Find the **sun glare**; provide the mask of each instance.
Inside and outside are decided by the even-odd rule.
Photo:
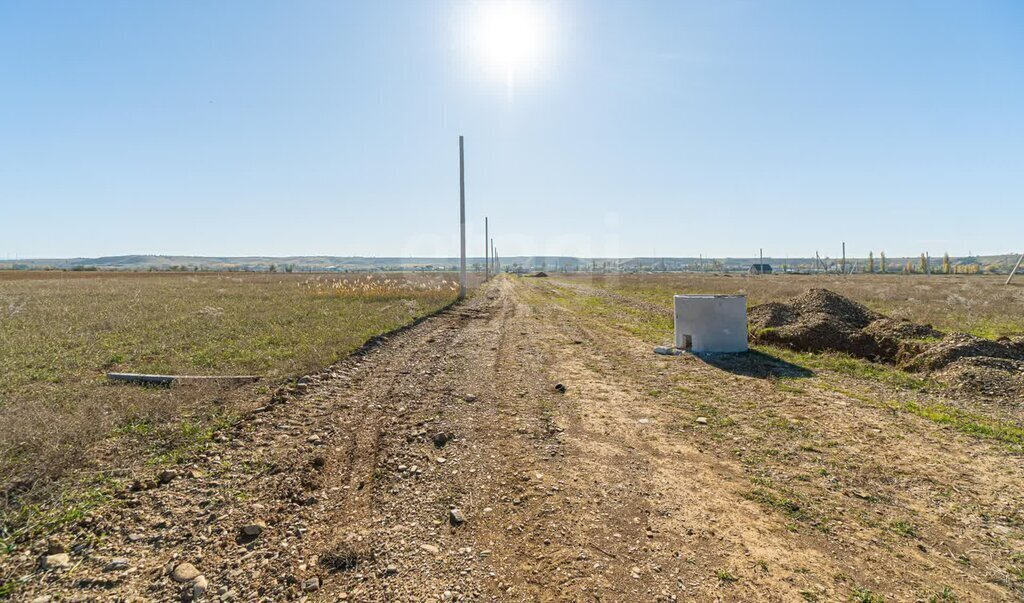
[[[542,5],[530,0],[492,0],[476,5],[476,14],[471,21],[474,52],[489,75],[503,79],[510,88],[515,81],[535,73],[540,69],[547,50],[550,20]]]

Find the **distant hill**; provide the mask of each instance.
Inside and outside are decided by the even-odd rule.
[[[0,260],[0,269],[114,270],[149,271],[237,270],[242,271],[359,271],[458,270],[459,259],[452,257],[376,257],[342,256],[253,256],[231,257],[152,255],[124,255],[92,258],[48,258]],[[503,270],[550,271],[745,271],[760,258],[641,257],[623,258],[581,258],[566,256],[515,256],[501,259]],[[776,271],[837,270],[841,262],[835,258],[779,258],[765,257],[763,261],[772,265]],[[975,266],[991,272],[1009,272],[1017,258],[1016,254],[949,258],[952,265]],[[886,262],[890,271],[898,271],[908,264],[916,268],[920,266],[920,257],[889,257]],[[867,258],[846,258],[846,270],[863,271],[867,265]],[[483,269],[484,257],[467,257],[469,269]],[[932,257],[930,264],[934,270],[942,266],[942,257]],[[875,257],[876,271],[880,263]]]

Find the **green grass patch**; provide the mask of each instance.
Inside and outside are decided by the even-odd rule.
[[[28,504],[15,508],[6,508],[0,515],[0,553],[12,554],[18,549],[19,543],[45,537],[70,524],[84,519],[90,511],[104,505],[111,503],[113,488],[117,483],[106,478],[97,478],[92,484],[64,492],[56,499],[46,504]]]
[[[804,388],[792,385],[781,379],[776,379],[772,381],[774,386],[777,391],[790,393],[803,394],[808,391]]]
[[[827,516],[817,512],[809,507],[793,492],[786,488],[779,486],[775,486],[770,478],[760,477],[753,477],[752,482],[756,487],[742,496],[747,499],[764,507],[780,513],[792,521],[786,526],[789,531],[798,531],[798,525],[805,525],[824,533],[829,533],[832,529],[832,522]]]
[[[961,409],[939,402],[911,401],[883,401],[823,382],[815,384],[820,388],[839,393],[872,406],[906,412],[935,423],[949,427],[965,434],[998,441],[1011,445],[1018,451],[1024,451],[1024,428],[1014,423],[988,417]]]
[[[800,503],[795,499],[768,489],[764,487],[758,487],[744,495],[745,498],[761,505],[780,512],[789,517],[795,520],[803,521],[808,519],[808,516]]]
[[[616,327],[630,334],[651,343],[662,343],[671,338],[674,326],[672,316],[667,314],[654,312],[627,304],[612,297],[596,294],[592,295],[562,286],[554,285],[548,292],[542,292],[537,289],[531,290],[527,297],[536,301],[549,301],[583,316],[598,319],[605,324]]]
[[[670,337],[674,327],[672,317],[650,312],[605,297],[577,295],[570,299],[575,300],[575,309],[585,316],[608,319],[608,323],[616,326],[631,334],[651,343],[658,343],[663,342]]]
[[[909,538],[916,538],[918,534],[916,526],[909,522],[900,520],[890,523],[890,529],[894,532],[902,536]]]
[[[905,389],[920,390],[930,387],[940,387],[936,382],[922,378],[890,366],[876,363],[839,353],[819,353],[799,352],[775,346],[758,346],[754,348],[792,364],[817,371],[832,371],[847,376],[870,380]]]
[[[951,587],[947,586],[943,586],[943,588],[937,592],[929,596],[928,603],[955,603],[959,601],[957,596]]]
[[[232,413],[223,413],[201,420],[191,417],[186,417],[176,424],[172,423],[153,430],[151,438],[150,457],[147,461],[149,465],[170,465],[181,464],[193,455],[209,446],[215,433],[232,425],[237,421],[238,416]]]
[[[1024,428],[1014,424],[986,417],[940,403],[911,402],[890,402],[890,407],[906,411],[938,424],[947,425],[956,430],[966,434],[1000,441],[1014,446],[1018,448],[1024,448]]]
[[[865,588],[857,588],[851,596],[850,600],[855,603],[884,603],[886,599],[882,596],[874,593],[870,590]]]

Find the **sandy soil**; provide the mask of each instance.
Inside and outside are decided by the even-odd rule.
[[[217,445],[193,459],[165,484],[154,483],[152,469],[138,469],[138,482],[111,505],[55,537],[53,552],[67,549],[67,568],[38,569],[46,544],[10,561],[9,573],[25,576],[25,600],[166,600],[277,601],[844,601],[848,600],[929,601],[1013,601],[1024,597],[1015,565],[1022,550],[1024,463],[999,443],[971,437],[871,402],[900,394],[876,383],[820,375],[780,382],[761,366],[711,364],[691,356],[665,358],[619,328],[553,303],[554,285],[538,280],[498,279],[471,299],[327,370],[219,436]],[[171,572],[182,563],[191,563],[204,578],[175,581]]]

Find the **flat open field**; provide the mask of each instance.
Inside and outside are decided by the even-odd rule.
[[[993,339],[1003,336],[1024,333],[1024,279],[1017,280],[1011,287],[1004,286],[1005,276],[914,275],[890,274],[842,276],[832,275],[768,275],[761,277],[742,275],[657,274],[592,276],[587,274],[559,276],[564,282],[577,283],[619,293],[671,309],[673,295],[692,293],[741,293],[747,295],[749,306],[796,296],[813,287],[823,287],[855,300],[880,313],[930,324],[942,330],[966,332]]]
[[[842,355],[759,346],[743,357],[655,356],[651,347],[671,340],[670,295],[685,292],[747,292],[753,303],[779,300],[822,285],[889,314],[991,337],[1020,335],[1024,287],[1004,287],[985,277],[746,277],[653,275],[649,276],[494,279],[468,300],[313,375],[308,383],[279,394],[252,392],[254,410],[215,427],[201,445],[155,463],[124,459],[83,497],[46,507],[47,529],[15,537],[0,560],[0,584],[17,598],[80,596],[92,600],[205,598],[210,600],[417,601],[1015,601],[1024,597],[1024,422],[1019,399],[954,391],[929,375]],[[47,550],[46,535],[69,554],[47,569],[39,565]],[[204,578],[187,577],[187,562]]]
[[[206,431],[208,420],[223,420],[235,410],[227,398],[251,395],[339,360],[374,335],[398,328],[455,300],[451,275],[399,275],[386,278],[349,275],[194,273],[0,272],[0,492],[19,482],[27,484],[51,478],[87,459],[90,445],[111,434],[136,435],[150,442],[160,430]],[[213,387],[149,388],[107,384],[104,375],[108,371],[171,374],[226,375],[258,375],[264,378],[257,386],[225,390]]]

